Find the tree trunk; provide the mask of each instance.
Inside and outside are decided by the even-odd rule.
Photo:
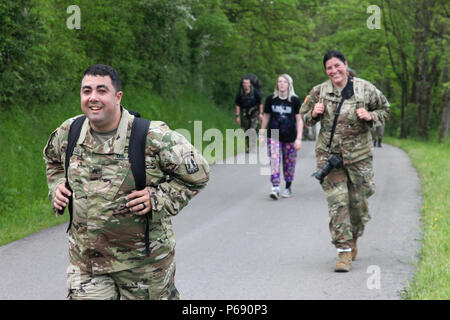
[[[400,134],[399,138],[402,139],[407,138],[406,124],[405,121],[405,110],[407,106],[408,102],[408,82],[406,81],[402,81],[401,86],[402,87],[401,94],[401,108],[400,129]]]
[[[438,142],[441,143],[447,140],[448,134],[450,115],[450,99],[448,94],[443,97],[443,105],[441,114],[441,118],[439,130]]]
[[[441,117],[439,127],[438,138],[438,142],[441,143],[445,141],[448,137],[448,133],[450,117],[450,90],[447,86],[446,88],[444,84],[448,84],[449,79],[448,78],[448,64],[446,64],[443,71],[443,80],[442,82],[444,86],[444,90],[442,101],[442,106]]]
[[[426,139],[428,136],[428,129],[431,100],[431,86],[429,76],[430,63],[429,62],[430,43],[428,41],[431,26],[432,14],[432,9],[434,5],[434,1],[426,1],[422,0],[419,7],[417,7],[416,18],[418,28],[417,33],[415,46],[417,48],[421,48],[418,63],[419,70],[418,74],[419,78],[416,80],[420,81],[416,85],[417,119],[418,126],[417,131],[418,135]]]

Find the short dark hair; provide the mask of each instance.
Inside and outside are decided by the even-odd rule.
[[[86,75],[101,76],[109,76],[116,91],[117,92],[121,90],[121,84],[119,76],[116,70],[110,66],[102,64],[95,64],[87,68],[82,77],[81,81],[83,80]]]
[[[323,58],[323,64],[325,69],[326,63],[327,61],[333,58],[337,58],[343,62],[344,64],[346,61],[346,60],[344,56],[340,51],[336,50],[328,50],[326,54],[325,54]]]

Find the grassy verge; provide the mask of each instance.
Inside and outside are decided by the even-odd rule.
[[[56,217],[51,210],[50,204],[47,198],[48,188],[46,183],[45,166],[42,153],[51,132],[55,129],[66,119],[81,113],[78,94],[74,93],[63,99],[59,105],[37,106],[24,108],[18,107],[11,108],[10,111],[0,113],[0,164],[0,246],[11,242],[48,227],[68,221],[68,216]],[[215,128],[224,134],[227,128],[237,128],[231,111],[226,111],[213,104],[210,100],[192,92],[186,92],[176,99],[164,99],[147,91],[129,88],[124,91],[123,105],[127,108],[140,112],[142,116],[148,119],[165,121],[173,129],[183,128],[191,135],[192,143],[195,138],[194,125],[196,121],[201,121],[202,131],[197,139],[202,142],[203,138],[202,132],[211,128]],[[206,158],[210,163],[216,160],[214,152]]]
[[[399,147],[406,151],[419,174],[422,186],[423,194],[422,220],[423,226],[423,241],[420,254],[420,261],[413,281],[405,291],[404,299],[441,299],[446,300],[450,299],[450,179],[450,143],[442,144],[409,140],[400,140],[386,137],[385,141]]]

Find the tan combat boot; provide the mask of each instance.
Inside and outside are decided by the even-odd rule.
[[[336,265],[334,269],[335,272],[346,272],[350,271],[352,264],[352,252],[340,252],[339,255],[339,260]]]
[[[352,260],[353,262],[356,258],[358,252],[357,243],[357,239],[359,238],[355,237],[352,241]]]

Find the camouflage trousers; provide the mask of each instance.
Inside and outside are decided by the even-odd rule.
[[[173,300],[179,300],[179,294],[174,284],[175,270],[174,252],[166,258],[158,262],[158,263],[112,273],[98,275],[94,275],[80,271],[79,267],[72,265],[69,266],[67,271],[68,299],[71,300]]]
[[[249,129],[254,129],[256,135],[260,125],[259,112],[259,108],[260,107],[256,106],[248,109],[241,109],[240,118],[242,130],[246,131]],[[249,136],[245,135],[245,148],[246,152],[248,152],[250,148],[250,143]]]
[[[376,140],[378,137],[378,139],[382,139],[384,134],[385,124],[378,126],[370,129],[371,134],[372,136],[372,140]]]
[[[322,187],[326,194],[329,211],[328,222],[331,235],[331,241],[338,249],[346,249],[351,247],[351,240],[362,236],[367,222],[371,219],[368,206],[368,199],[375,191],[375,185],[373,182],[373,170],[372,157],[370,157],[345,166],[339,169],[332,169],[322,182]],[[325,157],[320,157],[318,164],[323,166]]]

